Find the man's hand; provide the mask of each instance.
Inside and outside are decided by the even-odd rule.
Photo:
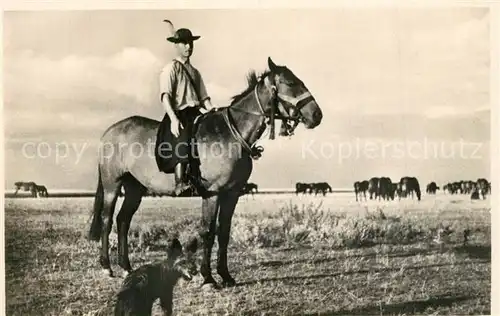
[[[179,137],[180,134],[179,129],[182,128],[182,129],[184,128],[182,124],[177,117],[173,117],[171,120],[171,132],[175,137]]]
[[[214,107],[211,102],[210,98],[206,99],[204,102],[204,106],[206,110],[207,108],[207,111],[211,111],[215,108]]]

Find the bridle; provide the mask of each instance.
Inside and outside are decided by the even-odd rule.
[[[275,92],[276,107],[280,111],[281,115],[278,115],[277,119],[282,119],[282,125],[281,129],[280,136],[289,136],[293,135],[295,129],[300,121],[303,121],[303,116],[301,110],[305,105],[314,100],[314,98],[309,91],[307,91],[296,97],[291,97],[287,95],[277,92]],[[289,121],[293,121],[293,125],[289,125]],[[292,115],[288,114],[291,109]]]
[[[234,108],[232,109],[267,118],[266,125],[270,126],[270,134],[269,139],[275,139],[275,120],[278,119],[282,121],[280,136],[289,136],[293,135],[295,129],[302,120],[303,123],[304,117],[300,110],[310,102],[315,100],[309,91],[307,91],[296,97],[289,96],[278,92],[276,85],[272,84],[271,87],[270,113],[265,111],[260,100],[258,92],[258,87],[265,78],[260,78],[254,89],[255,96],[260,113]],[[232,134],[238,141],[250,154],[253,159],[261,158],[261,154],[264,150],[262,146],[257,146],[254,144],[248,144],[237,130],[229,115],[229,107],[223,112],[223,116]],[[293,125],[289,124],[293,121]]]
[[[293,135],[295,129],[301,121],[304,122],[304,117],[301,112],[301,109],[310,102],[315,100],[309,91],[307,91],[298,96],[294,97],[279,92],[274,82],[271,86],[271,91],[272,95],[271,100],[270,113],[266,113],[260,101],[257,89],[258,89],[259,84],[256,85],[254,91],[257,102],[262,116],[269,118],[267,123],[270,127],[270,138],[272,141],[275,137],[274,128],[275,120],[278,119],[282,121],[280,136],[289,136]],[[260,78],[259,83],[263,81],[266,78]],[[289,124],[293,121],[293,125]]]

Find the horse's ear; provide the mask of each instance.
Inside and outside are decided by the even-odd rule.
[[[276,64],[272,61],[271,57],[268,57],[268,63],[269,69],[273,72],[278,68]]]

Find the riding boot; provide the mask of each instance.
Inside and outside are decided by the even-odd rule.
[[[186,168],[186,163],[184,162],[179,162],[175,167],[175,181],[176,185],[175,186],[175,195],[178,196],[185,192],[187,190],[191,188],[191,186],[186,180],[185,182],[186,174],[185,176]]]

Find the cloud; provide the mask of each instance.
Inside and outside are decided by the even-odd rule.
[[[18,98],[26,94],[39,98],[52,99],[91,99],[100,97],[106,92],[112,92],[119,95],[129,96],[142,103],[148,102],[151,97],[151,84],[154,74],[160,67],[160,60],[146,49],[127,47],[112,55],[105,57],[83,56],[71,55],[58,60],[50,59],[42,55],[36,55],[31,51],[24,51],[14,56],[6,57],[5,73],[6,92],[8,101],[23,105]],[[97,91],[104,92],[99,95],[92,95]],[[30,108],[33,104],[24,104]]]
[[[206,84],[206,88],[208,93],[211,97],[213,105],[219,107],[228,105],[232,96],[237,93],[232,92],[224,87],[215,83],[211,82],[207,83]]]
[[[7,137],[22,138],[23,134],[27,138],[42,134],[60,134],[60,130],[66,131],[68,135],[86,134],[95,136],[95,130],[100,131],[116,121],[130,115],[143,115],[160,120],[163,114],[163,109],[158,100],[158,75],[163,62],[147,49],[131,47],[127,47],[109,56],[87,56],[71,55],[58,59],[52,59],[29,50],[25,50],[17,54],[6,56],[5,71],[5,108]],[[213,82],[207,82],[207,88],[216,106],[226,105],[232,93],[225,88]]]
[[[424,116],[432,119],[449,117],[450,118],[455,117],[453,118],[462,117],[472,117],[477,114],[484,112],[489,112],[490,109],[489,106],[485,106],[476,108],[468,109],[464,109],[451,106],[434,106],[430,107],[424,111]]]

